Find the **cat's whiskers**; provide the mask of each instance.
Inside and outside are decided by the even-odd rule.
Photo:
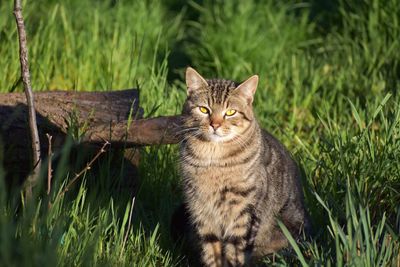
[[[232,139],[232,140],[234,143],[234,144],[238,145],[243,149],[247,149],[249,146],[248,142],[242,137],[244,137],[243,134],[236,133],[237,138]]]
[[[186,133],[182,135],[182,139],[180,140],[179,144],[184,143],[182,142],[186,141],[191,138],[194,137],[196,138],[202,135],[202,133],[197,129],[196,131],[192,132],[191,131],[189,135],[188,133],[190,132],[186,132]]]
[[[179,134],[182,131],[191,130],[198,129],[198,125],[182,125],[181,127],[180,125],[177,131]]]
[[[196,127],[190,127],[192,128],[188,128],[182,129],[177,131],[175,135],[177,136],[182,135],[183,135],[192,131],[195,131],[199,129]]]

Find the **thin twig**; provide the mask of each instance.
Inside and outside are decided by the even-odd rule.
[[[48,162],[47,179],[47,195],[50,195],[51,189],[52,171],[52,136],[48,134],[46,134],[48,141]]]
[[[76,181],[76,180],[86,172],[91,169],[91,167],[93,164],[98,158],[102,153],[106,152],[105,148],[110,144],[108,141],[105,141],[105,142],[102,147],[98,152],[92,159],[91,161],[87,163],[87,164],[79,173],[75,174],[74,178],[69,182],[60,195],[64,195]]]
[[[122,257],[122,253],[124,252],[124,248],[128,238],[129,232],[130,234],[131,224],[132,218],[134,205],[135,201],[135,197],[133,197],[132,200],[130,211],[128,223],[128,227],[126,232],[124,238],[121,250],[120,257]]]
[[[40,143],[37,126],[36,118],[36,114],[34,104],[34,96],[32,92],[29,67],[28,56],[27,41],[25,27],[23,18],[22,13],[21,0],[14,0],[14,15],[16,20],[18,32],[19,46],[20,56],[21,74],[28,106],[29,116],[29,123],[31,138],[32,151],[33,155],[32,159],[33,163],[33,169],[32,173],[28,178],[24,188],[25,190],[26,198],[29,199],[32,195],[32,189],[35,184],[37,184],[41,162],[40,159]]]

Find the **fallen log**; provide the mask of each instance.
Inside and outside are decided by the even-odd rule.
[[[105,139],[116,145],[123,145],[129,147],[140,145],[174,144],[179,142],[178,132],[181,122],[181,116],[170,116],[147,119],[142,119],[142,111],[139,107],[139,95],[136,89],[122,91],[104,92],[73,92],[69,91],[39,92],[35,94],[35,104],[38,117],[38,124],[41,132],[48,131],[56,135],[70,133],[80,135],[80,142],[102,143]],[[10,134],[19,143],[19,130],[26,128],[26,103],[25,96],[21,93],[10,93],[8,94],[0,94],[0,123],[2,132]],[[128,122],[130,116],[132,121]]]
[[[129,114],[132,112],[133,118],[141,117],[141,112],[139,109],[139,94],[137,90],[133,89],[129,90],[108,92],[85,92],[65,91],[35,92],[35,101],[36,113],[42,119],[38,123],[40,127],[47,121],[66,133],[69,127],[68,122],[95,124],[100,123],[106,123],[112,121],[120,122],[128,119]],[[26,100],[24,94],[20,93],[9,93],[7,94],[0,94],[0,121],[3,129],[8,127],[12,129],[14,123],[18,124],[25,120],[26,110]]]
[[[111,143],[112,147],[134,148],[140,145],[173,144],[179,142],[178,130],[181,124],[181,116],[160,117],[142,120],[143,112],[139,105],[139,90],[131,89],[122,91],[102,92],[85,92],[65,91],[35,92],[35,103],[39,135],[41,142],[43,155],[47,150],[47,133],[53,136],[53,147],[55,151],[64,144],[66,136],[71,135],[81,143],[96,144],[102,144],[106,140]],[[27,152],[30,148],[30,142],[27,118],[28,111],[24,94],[20,93],[0,94],[0,135],[3,145],[3,149],[4,160],[0,158],[0,162],[3,161],[5,166],[13,166],[18,168],[24,166],[30,166],[30,159]],[[26,175],[27,171],[24,167],[20,172]]]

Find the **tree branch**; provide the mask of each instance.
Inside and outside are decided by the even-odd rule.
[[[71,187],[77,180],[79,178],[85,173],[89,170],[90,170],[95,161],[100,157],[100,155],[106,152],[105,148],[110,144],[109,142],[105,140],[103,145],[96,155],[92,158],[90,162],[88,162],[84,168],[78,173],[76,173],[73,179],[69,182],[61,193],[61,195],[64,195]]]
[[[26,198],[29,199],[32,194],[32,190],[33,186],[37,183],[40,167],[40,143],[37,126],[36,120],[36,116],[34,104],[34,97],[32,91],[30,77],[28,57],[28,53],[25,27],[23,18],[22,13],[21,0],[14,0],[14,15],[16,20],[18,32],[20,57],[21,74],[28,107],[29,111],[29,125],[31,137],[31,146],[33,155],[32,157],[33,169],[32,174],[28,177],[27,182],[25,185],[25,190]]]

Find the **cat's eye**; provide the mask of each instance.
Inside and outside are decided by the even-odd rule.
[[[228,116],[234,116],[232,115],[236,114],[236,110],[232,109],[230,109],[226,111],[225,115]]]
[[[209,113],[209,111],[206,107],[202,106],[199,107],[199,108],[202,113],[207,114]]]

